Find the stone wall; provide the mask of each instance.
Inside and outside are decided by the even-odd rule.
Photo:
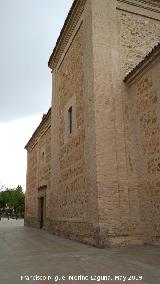
[[[156,45],[157,45],[160,40],[160,20],[149,18],[152,16],[152,12],[150,13],[150,17],[144,15],[140,15],[137,9],[137,14],[125,11],[118,10],[118,22],[120,29],[120,49],[121,63],[122,61],[121,68],[121,72],[123,77],[131,71],[152,49]]]
[[[128,174],[132,167],[131,157],[133,161],[132,149],[129,157],[128,154],[128,143],[130,143],[130,129],[126,127],[125,116],[125,109],[127,102],[128,96],[123,82],[124,76],[136,66],[154,46],[159,41],[160,31],[160,23],[159,10],[153,10],[148,2],[146,6],[140,1],[124,1],[92,0],[92,26],[93,48],[94,91],[95,111],[96,156],[98,196],[99,225],[102,230],[106,231],[106,245],[134,243],[143,242],[140,236],[143,230],[139,224],[139,214],[138,197],[139,193],[136,174],[131,177]],[[135,199],[135,204],[131,201]],[[133,223],[131,227],[131,218]]]
[[[117,10],[118,27],[119,35],[119,40],[120,74],[119,76],[121,81],[126,74],[130,72],[152,49],[160,40],[160,17],[158,4],[156,7],[157,11],[152,9],[152,0],[147,5],[141,2],[139,4],[139,8],[131,4],[133,3],[127,4],[121,3]],[[126,182],[128,189],[128,200],[129,208],[128,213],[129,217],[128,230],[127,234],[130,240],[129,243],[140,243],[147,242],[146,224],[142,217],[146,214],[146,218],[152,223],[153,214],[142,212],[142,199],[145,204],[145,198],[142,192],[143,187],[138,176],[142,174],[144,165],[143,164],[143,155],[140,159],[139,149],[141,146],[140,142],[138,143],[135,139],[135,135],[142,135],[137,133],[137,125],[133,115],[129,124],[128,122],[128,118],[133,109],[134,103],[134,98],[130,96],[122,83],[119,89],[122,96],[123,113],[124,113],[123,119],[124,123],[125,147],[126,156],[127,176]],[[138,105],[143,99],[143,94],[140,94]],[[142,165],[137,170],[137,161]],[[150,227],[150,235],[153,231]]]
[[[56,87],[53,94],[53,100],[54,110],[53,117],[56,117],[57,125],[53,124],[53,136],[56,131],[57,139],[57,152],[55,153],[54,146],[56,142],[54,136],[52,145],[53,153],[53,174],[56,170],[54,168],[57,164],[58,170],[53,180],[52,205],[53,210],[51,213],[51,217],[49,221],[48,229],[55,233],[86,242],[95,242],[91,240],[95,235],[94,229],[88,217],[88,197],[87,182],[86,167],[85,144],[85,128],[84,113],[85,111],[84,96],[84,26],[82,22],[77,30],[73,39],[59,67],[57,68],[54,83]],[[67,135],[68,129],[68,117],[67,111],[71,105],[73,109],[73,133]]]
[[[26,184],[27,182],[26,197],[26,209],[25,221],[27,221],[27,218],[36,218],[36,201],[37,193],[36,195],[37,179],[37,168],[38,164],[37,157],[37,145],[34,146],[36,147],[33,147],[32,151],[27,153],[27,179]]]
[[[51,159],[51,124],[50,126],[51,120],[51,114],[50,111],[42,121],[40,125],[35,132],[26,147],[28,155],[27,168],[27,178],[26,201],[25,224],[33,226],[39,227],[38,199],[41,193],[39,191],[40,189],[45,187],[46,189],[45,214],[47,218],[49,211],[50,180],[52,178],[50,177]]]
[[[34,221],[30,218],[36,218],[38,193],[37,189],[47,185],[46,214],[46,222],[45,227],[53,233],[62,235],[98,246],[145,242],[149,231],[152,232],[150,238],[158,236],[159,229],[157,225],[158,220],[151,222],[159,212],[158,202],[158,192],[159,180],[155,176],[155,169],[158,164],[158,139],[159,129],[157,125],[157,99],[155,94],[154,79],[156,75],[146,74],[142,81],[138,81],[134,91],[137,96],[129,96],[128,90],[123,81],[124,77],[148,52],[160,39],[160,22],[158,6],[152,7],[153,1],[94,0],[82,1],[75,1],[67,22],[66,22],[49,63],[52,67],[53,89],[52,99],[51,130],[49,127],[44,131],[47,124],[47,120],[32,138],[27,148],[28,152],[28,175],[27,198],[31,198],[27,205],[28,219],[33,225]],[[69,133],[68,112],[71,107],[73,111],[73,126],[72,133]],[[145,84],[148,84],[149,95],[146,100]],[[148,121],[150,131],[146,130],[143,120]],[[157,156],[153,158],[153,150]],[[144,106],[149,108],[144,111]],[[147,174],[149,179],[144,179]],[[148,212],[145,216],[146,209]]]
[[[84,126],[84,108],[83,85],[83,26],[82,24],[74,39],[59,69],[58,74],[59,90],[58,94],[60,98],[60,104],[59,108],[60,118],[60,127],[59,131],[60,139],[60,171],[59,202],[60,209],[58,215],[66,219],[68,218],[83,221],[85,218],[87,202],[86,195],[85,173],[84,144],[85,135]],[[66,142],[65,140],[65,126],[67,129],[68,117],[65,117],[65,107],[69,100],[75,97],[75,104],[71,103],[76,116],[76,122],[75,131],[70,136]]]
[[[157,77],[160,71],[160,61],[155,61],[150,67],[150,68],[138,76],[134,80],[129,88],[128,99],[128,108],[126,112],[128,123],[128,127],[130,130],[130,144],[128,144],[128,158],[130,167],[128,172],[130,177],[136,173],[137,183],[136,193],[133,193],[130,189],[131,197],[130,195],[131,217],[131,222],[132,232],[133,234],[135,224],[138,225],[139,233],[146,242],[157,242],[160,235],[160,221],[159,223],[160,215],[160,180],[159,176],[160,166],[160,160],[159,156],[160,148],[159,138],[160,132],[160,117],[159,113],[160,101],[159,93],[160,85]],[[136,217],[136,223],[134,223],[135,215],[135,207],[137,207],[136,212],[138,213]],[[137,194],[135,199],[135,194]]]

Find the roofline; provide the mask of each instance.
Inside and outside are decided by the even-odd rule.
[[[134,66],[136,67],[132,69],[125,77],[123,81],[126,83],[130,83],[139,73],[143,71],[146,67],[147,66],[152,62],[159,56],[160,52],[160,41],[144,58],[143,60],[138,63],[138,65]]]
[[[79,19],[79,17],[82,13],[84,6],[87,0],[74,0],[72,5],[67,16],[65,21],[58,38],[56,42],[56,44],[49,59],[48,63],[48,67],[52,69],[53,67],[53,60],[56,59],[57,56],[60,49],[59,49],[63,42],[68,42],[68,38],[69,38],[72,31],[74,29],[75,23],[77,23]],[[62,50],[64,49],[62,45]],[[56,66],[56,61],[55,64]]]
[[[29,145],[32,141],[33,138],[35,137],[39,130],[42,126],[47,120],[51,113],[51,107],[50,107],[47,113],[44,117],[44,119],[43,117],[40,123],[33,133],[33,134],[27,143],[24,148],[24,149],[28,150],[27,149]]]

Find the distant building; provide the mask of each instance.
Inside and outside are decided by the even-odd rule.
[[[45,116],[26,146],[28,158],[26,202],[25,224],[37,227],[42,227],[56,234],[98,246],[105,246],[148,243],[153,244],[160,243],[160,44],[160,2],[155,0],[75,0],[69,13],[49,61],[49,66],[52,70],[53,88],[52,107]]]

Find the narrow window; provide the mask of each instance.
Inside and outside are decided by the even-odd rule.
[[[71,106],[68,110],[68,122],[69,126],[68,124],[69,128],[69,134],[73,133],[72,132],[72,108]]]

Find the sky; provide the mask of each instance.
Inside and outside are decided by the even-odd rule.
[[[51,71],[48,67],[48,60],[51,54],[65,19],[72,4],[73,0],[0,0],[0,187],[3,185],[7,187],[15,187],[20,184],[25,190],[26,170],[26,153],[24,147],[41,120],[43,113],[46,113],[51,105],[51,94],[52,90],[51,79]]]

